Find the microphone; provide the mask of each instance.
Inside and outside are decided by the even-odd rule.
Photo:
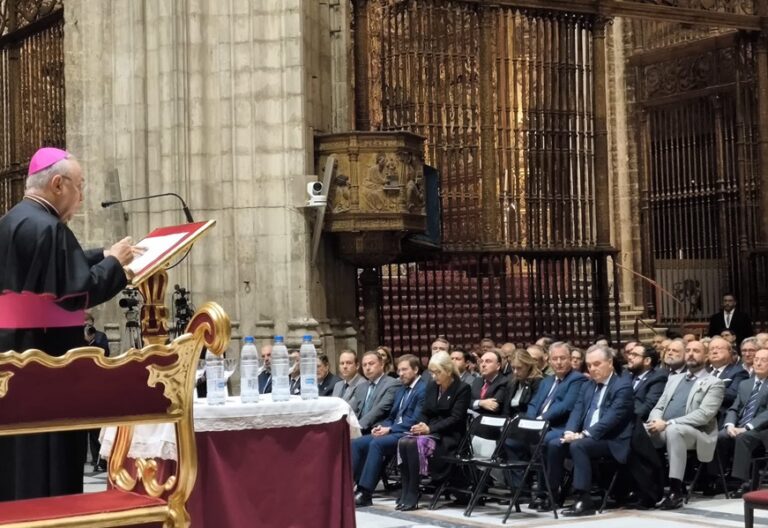
[[[104,208],[117,204],[161,197],[166,196],[175,196],[181,203],[184,214],[188,223],[194,223],[194,221],[190,211],[187,205],[181,196],[175,193],[160,193],[162,194],[157,194],[121,200],[109,201],[105,201],[101,202],[101,206]]]

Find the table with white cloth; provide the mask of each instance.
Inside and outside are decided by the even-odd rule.
[[[237,398],[228,398],[226,405],[208,406],[204,400],[196,400],[194,408],[195,432],[198,457],[198,472],[195,486],[187,506],[191,516],[193,527],[251,527],[255,526],[296,527],[355,527],[355,521],[350,446],[350,438],[360,435],[357,418],[343,399],[328,397],[305,401],[296,395],[286,402],[273,402],[270,396],[262,397],[258,403],[244,404]],[[169,461],[177,459],[174,426],[170,425],[136,426],[128,457],[133,458],[157,458]],[[105,429],[102,440],[102,453],[109,453],[114,439],[115,428]]]

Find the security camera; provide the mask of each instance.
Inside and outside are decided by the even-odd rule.
[[[320,207],[326,205],[327,201],[327,197],[324,192],[324,187],[322,182],[318,181],[314,181],[307,184],[307,192],[309,199],[306,206],[313,207]]]

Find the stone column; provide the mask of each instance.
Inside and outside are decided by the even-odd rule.
[[[362,290],[364,317],[364,350],[370,350],[374,349],[381,344],[379,332],[379,308],[381,300],[381,293],[379,287],[379,277],[376,269],[372,268],[366,268],[360,275],[360,281],[362,286]]]
[[[606,26],[610,23],[610,19],[603,17],[598,17],[595,21],[592,35],[593,53],[593,75],[594,97],[593,102],[594,124],[594,144],[595,198],[597,229],[596,235],[597,246],[604,248],[611,248],[610,219],[610,192],[608,139],[607,122],[607,112],[608,102],[606,82]]]
[[[328,244],[317,264],[309,262],[311,228],[304,205],[307,176],[314,173],[313,132],[327,131],[333,122],[330,13],[334,8],[326,3],[286,0],[265,2],[248,0],[192,0],[177,2],[172,0],[91,2],[84,0],[67,0],[65,8],[65,74],[67,81],[67,145],[82,158],[90,188],[81,225],[86,240],[103,245],[125,232],[139,238],[155,227],[184,222],[178,203],[168,198],[124,205],[127,221],[118,212],[107,218],[99,201],[174,191],[185,197],[196,220],[216,219],[216,227],[199,240],[183,263],[169,272],[169,285],[179,284],[191,290],[194,304],[214,299],[241,325],[241,334],[301,334],[316,331],[317,320],[353,320],[355,301],[329,303],[326,291],[354,291],[355,268],[341,265]],[[343,100],[345,95],[338,92],[333,100]]]

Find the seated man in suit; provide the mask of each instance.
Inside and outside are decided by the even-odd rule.
[[[757,451],[764,450],[768,444],[768,382],[768,349],[761,349],[754,355],[754,375],[740,385],[736,399],[728,411],[723,428],[718,435],[717,448],[723,459],[733,454],[733,460],[731,476],[740,482],[739,487],[733,495],[738,498],[751,489],[750,476],[750,462]]]
[[[709,344],[709,362],[711,366],[711,374],[723,381],[725,388],[725,393],[719,416],[721,423],[725,413],[735,401],[739,384],[744,380],[748,378],[748,374],[734,356],[731,343],[722,337],[714,337]]]
[[[662,509],[677,509],[683,505],[682,485],[687,459],[687,450],[695,448],[700,462],[708,462],[713,459],[717,438],[717,413],[723,399],[725,390],[723,381],[709,374],[706,369],[708,354],[703,344],[698,341],[692,341],[686,345],[686,361],[687,373],[670,376],[662,395],[650,414],[645,427],[652,441],[657,448],[666,447],[669,459],[669,492],[657,505]]]
[[[385,459],[396,454],[398,440],[408,432],[421,414],[426,383],[419,374],[420,361],[415,355],[407,354],[397,359],[397,371],[402,385],[395,395],[394,404],[387,418],[372,429],[370,434],[352,440],[352,456],[353,472],[357,487],[355,502],[357,506],[369,506],[373,503],[371,495],[378,482]]]
[[[682,339],[673,339],[666,347],[663,357],[664,368],[668,373],[668,375],[680,374],[686,371],[686,354],[685,349],[687,345]]]
[[[263,368],[262,372],[258,375],[258,387],[261,394],[271,393],[272,389],[271,361],[272,349],[272,344],[266,344],[261,347],[260,352]]]
[[[627,370],[630,374],[634,393],[634,426],[630,446],[633,455],[624,467],[614,492],[626,506],[644,509],[652,508],[661,498],[664,486],[663,465],[649,437],[642,426],[664,391],[668,378],[668,370],[659,367],[659,353],[653,346],[636,343],[625,355],[627,359]]]
[[[582,385],[588,380],[582,373],[572,370],[570,347],[566,342],[556,342],[551,345],[549,351],[549,365],[555,374],[545,377],[540,384],[537,392],[528,406],[526,417],[532,419],[547,420],[550,428],[545,437],[543,457],[546,457],[546,447],[551,440],[561,438],[565,431],[565,425],[578,398]],[[524,460],[530,458],[530,450],[533,446],[524,445],[512,439],[508,439],[505,448],[507,457],[511,460]],[[543,491],[531,502],[530,507],[539,511],[550,511],[553,507]],[[517,484],[513,474],[512,485]]]
[[[351,408],[355,409],[356,407],[353,397],[355,388],[362,383],[366,382],[365,378],[359,373],[359,364],[356,353],[349,349],[344,349],[340,354],[338,360],[339,364],[338,371],[342,379],[336,383],[333,389],[332,396],[341,398],[348,402]]]
[[[331,396],[336,383],[340,381],[340,378],[330,372],[330,368],[328,356],[321,352],[317,357],[317,378],[318,392],[319,396]]]
[[[463,350],[454,348],[450,353],[450,356],[456,367],[460,377],[460,380],[471,387],[474,380],[479,377],[477,373],[473,372],[468,369],[469,365],[468,364],[470,360],[470,354]]]
[[[757,337],[750,337],[742,341],[740,348],[741,364],[743,369],[751,376],[754,374],[753,365],[755,354],[760,348]]]
[[[371,428],[387,416],[392,408],[395,394],[401,385],[399,381],[386,375],[384,371],[384,360],[374,351],[368,351],[363,356],[362,363],[363,373],[368,381],[357,386],[353,395],[356,405],[353,409],[358,417],[360,427],[363,434],[371,433]]]
[[[632,376],[632,385],[634,393],[634,413],[641,421],[645,421],[663,393],[669,374],[664,370],[659,368],[659,354],[653,347],[636,343],[634,347],[626,353],[627,363],[627,370]]]
[[[633,419],[633,392],[630,378],[614,373],[613,354],[607,346],[594,345],[587,351],[586,361],[591,379],[581,385],[579,398],[568,420],[562,437],[550,440],[547,446],[547,466],[550,485],[555,493],[562,479],[562,467],[568,453],[573,460],[573,485],[576,502],[561,513],[565,516],[594,515],[595,509],[590,493],[592,482],[592,460],[604,457],[613,459],[622,464],[626,462],[629,453]]]
[[[472,399],[470,409],[478,414],[485,415],[497,415],[501,413],[503,404],[505,399],[508,379],[500,373],[501,367],[501,359],[499,354],[494,351],[488,351],[483,354],[480,359],[480,377],[475,379],[472,384]]]

